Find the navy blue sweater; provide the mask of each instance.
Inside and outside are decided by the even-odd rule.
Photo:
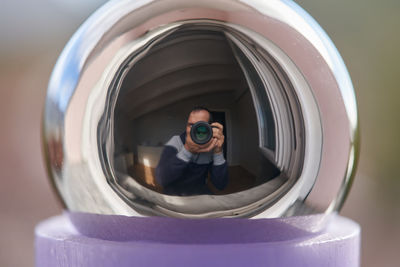
[[[194,154],[186,150],[184,146],[186,139],[186,134],[184,133],[179,136],[174,136],[167,142],[161,155],[159,163],[156,169],[156,179],[159,184],[163,186],[164,193],[172,195],[185,195],[208,194],[212,194],[205,183],[210,172],[211,181],[217,189],[221,190],[225,188],[228,182],[228,170],[227,163],[222,154],[213,154],[213,152]]]

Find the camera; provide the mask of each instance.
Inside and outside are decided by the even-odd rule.
[[[190,132],[190,135],[192,139],[196,144],[201,145],[208,143],[211,139],[213,135],[212,127],[213,129],[214,127],[210,125],[210,123],[203,121],[199,121],[192,125]]]

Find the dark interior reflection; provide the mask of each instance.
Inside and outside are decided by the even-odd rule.
[[[275,147],[275,133],[271,110],[267,103],[259,113],[263,115],[260,123],[260,114],[257,118],[257,107],[254,103],[255,97],[267,102],[265,91],[255,85],[253,95],[238,60],[244,56],[234,49],[222,32],[208,30],[176,31],[152,48],[149,52],[132,67],[122,84],[115,109],[115,126],[114,130],[115,146],[114,167],[116,171],[126,173],[142,185],[159,193],[170,194],[155,180],[155,171],[165,144],[172,136],[184,133],[190,111],[196,106],[206,106],[211,112],[214,120],[223,125],[225,140],[223,148],[224,157],[228,163],[229,183],[223,190],[219,190],[207,179],[207,186],[212,194],[228,194],[248,189],[266,182],[278,176],[281,172],[275,166],[272,158],[267,158],[260,148],[260,140],[264,140],[265,148],[273,154]],[[248,64],[242,59],[241,64]],[[261,126],[265,131],[260,131]]]

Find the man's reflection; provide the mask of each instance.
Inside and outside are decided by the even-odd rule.
[[[189,115],[186,127],[186,132],[172,137],[166,144],[161,155],[159,163],[156,169],[156,180],[164,189],[164,193],[174,195],[183,195],[212,194],[206,184],[208,175],[210,175],[210,180],[218,190],[223,190],[228,182],[228,166],[223,154],[222,148],[224,143],[223,126],[218,122],[211,123],[212,120],[210,112],[206,107],[194,107]],[[191,129],[197,122],[209,122],[212,130],[212,137],[206,144],[199,144],[199,142],[194,142],[191,136]],[[203,138],[202,134],[200,131],[198,137]]]

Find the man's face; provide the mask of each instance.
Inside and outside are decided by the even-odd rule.
[[[201,121],[209,122],[210,116],[210,114],[205,110],[201,110],[197,111],[194,111],[190,113],[187,124],[186,129],[186,133],[189,134],[190,132],[191,126],[195,124],[196,122]]]

